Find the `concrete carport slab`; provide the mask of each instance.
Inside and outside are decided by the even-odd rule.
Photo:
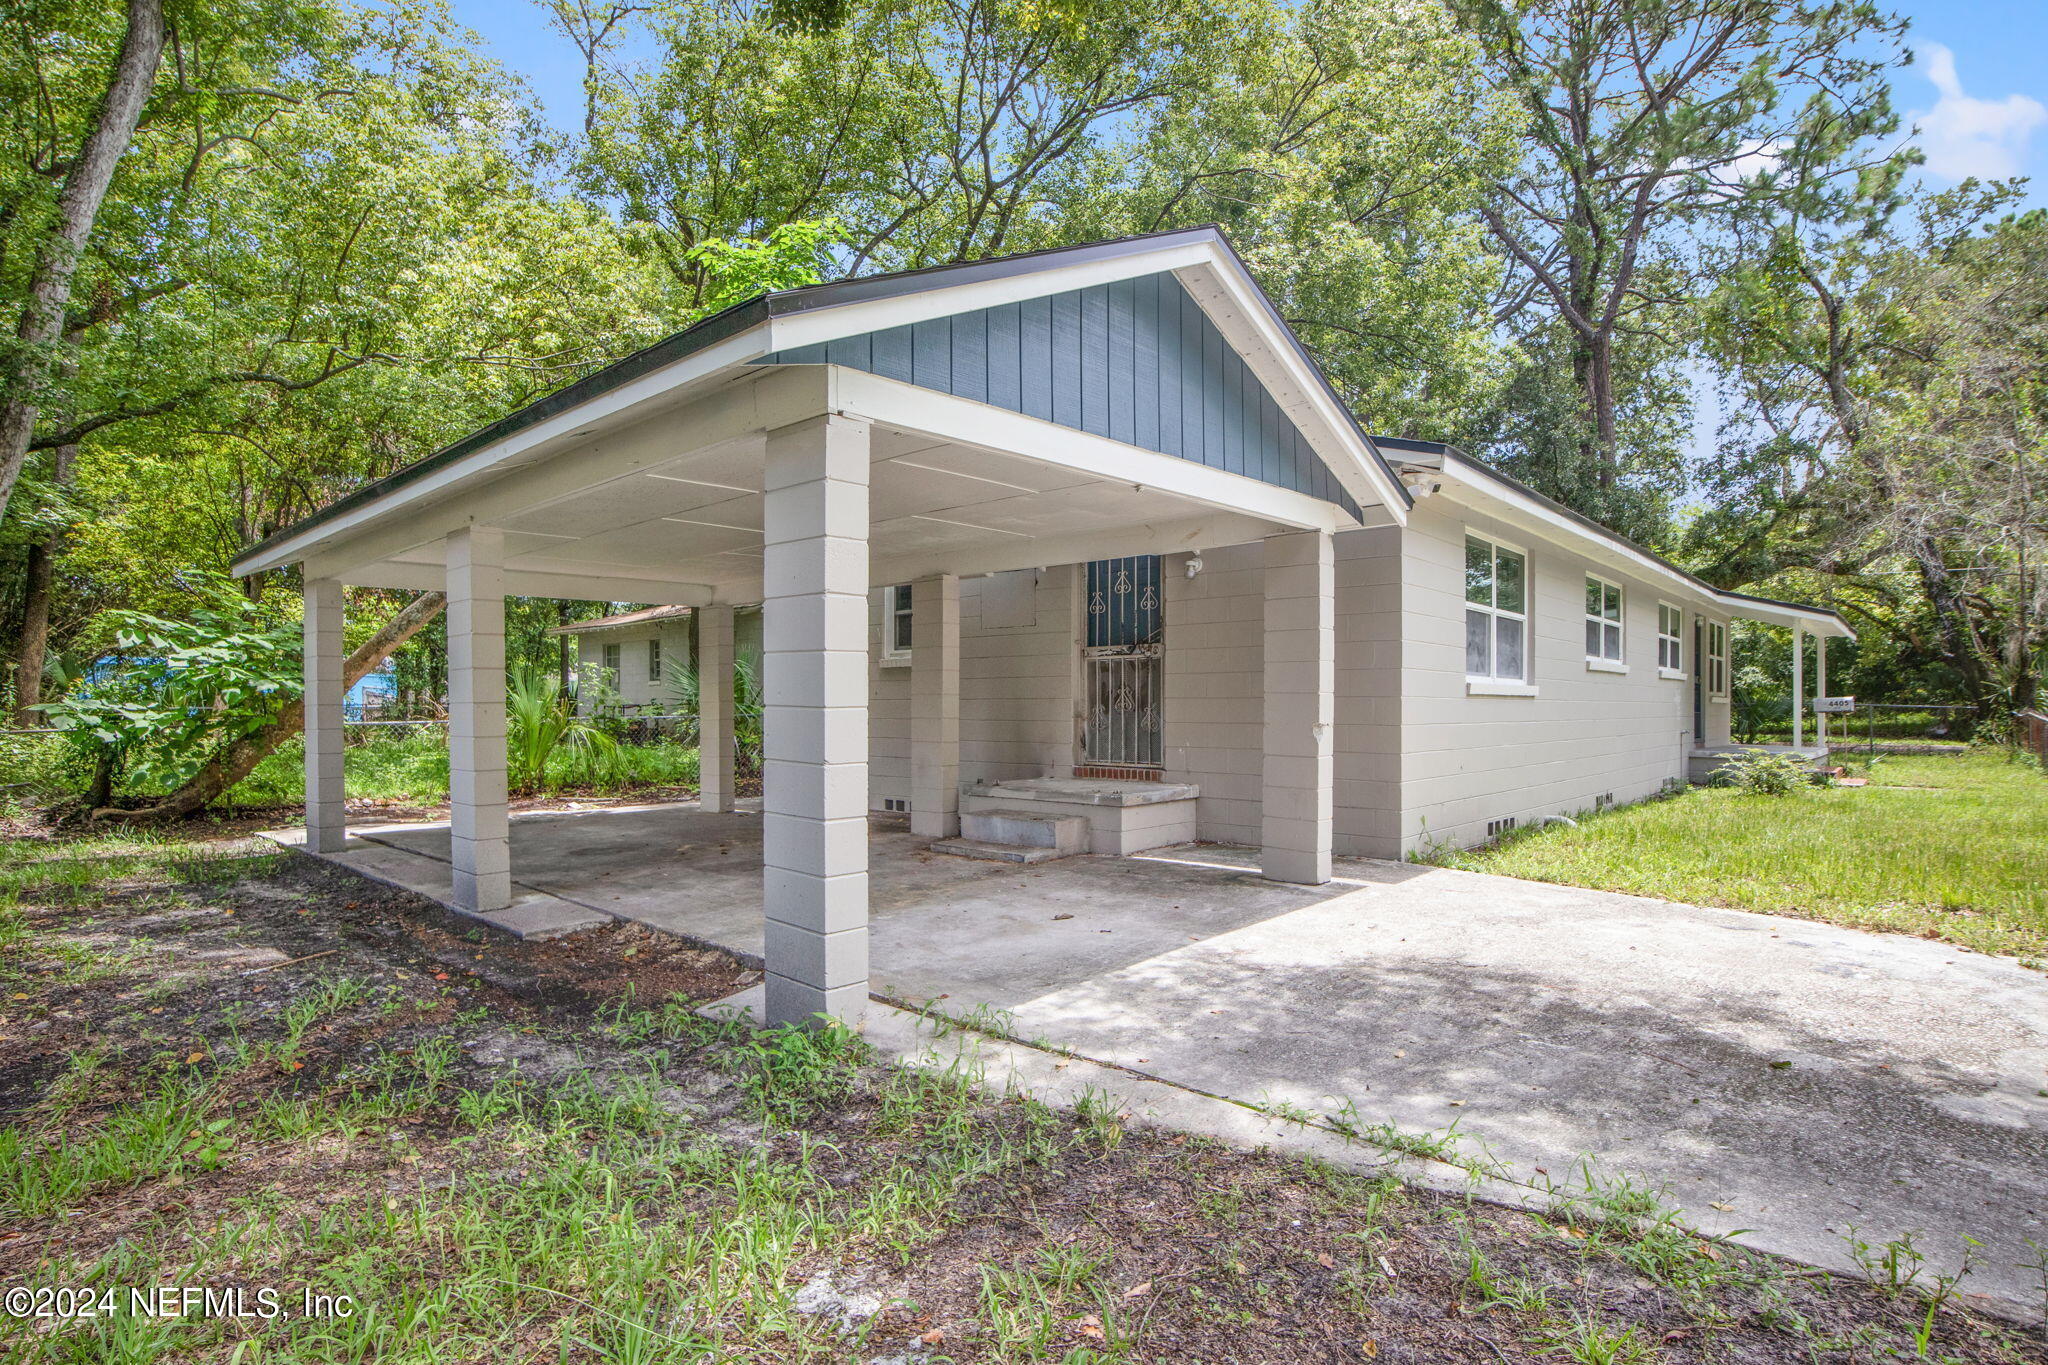
[[[1970,1237],[1983,1247],[1966,1289],[2038,1315],[2038,1274],[2022,1268],[2048,1228],[2048,976],[1939,942],[1413,865],[1339,859],[1330,885],[1309,888],[1260,878],[1255,850],[1202,847],[1129,858],[1079,857],[1023,868],[939,856],[897,824],[871,835],[873,975],[877,998],[967,1016],[1106,1064],[1103,1077],[1138,1076],[1252,1105],[1285,1105],[1417,1133],[1456,1128],[1470,1154],[1490,1153],[1514,1180],[1571,1184],[1579,1161],[1665,1188],[1692,1225],[1818,1264],[1848,1268],[1847,1235],[1878,1244],[1911,1233],[1934,1267],[1955,1268]],[[632,918],[753,956],[762,950],[759,817],[672,806],[514,818],[513,881],[525,894]],[[446,827],[374,829],[338,860],[445,897]]]

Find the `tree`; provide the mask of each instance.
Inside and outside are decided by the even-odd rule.
[[[1097,0],[1022,6],[988,0],[917,0],[847,9],[832,23],[790,22],[783,6],[702,0],[669,8],[652,25],[663,57],[641,80],[611,71],[591,80],[599,116],[576,161],[578,184],[592,201],[619,204],[628,228],[661,258],[692,305],[707,303],[700,243],[767,232],[788,221],[828,218],[841,226],[830,274],[911,268],[1203,223],[1224,224],[1265,288],[1322,357],[1342,390],[1380,427],[1439,436],[1487,382],[1492,346],[1483,303],[1497,273],[1473,214],[1478,186],[1511,164],[1507,126],[1479,80],[1475,47],[1427,0],[1173,0],[1145,11]]]
[[[226,794],[282,743],[304,730],[303,684],[293,677],[279,692],[274,712],[260,716],[257,723],[236,726],[225,734],[209,735],[216,743],[189,758],[189,772],[169,795],[138,811],[95,810],[95,816],[106,814],[141,823],[162,822],[194,815]],[[345,691],[372,672],[440,613],[445,603],[444,593],[422,593],[375,632],[344,661],[342,685]]]
[[[2048,214],[1993,219],[2017,196],[2015,187],[1968,184],[1924,200],[1908,229],[1874,216],[1833,232],[1784,211],[1758,219],[1753,243],[1732,245],[1729,267],[1707,310],[1707,337],[1739,409],[1707,478],[1716,503],[1692,531],[1700,564],[1720,582],[1764,582],[1800,563],[1815,566],[1831,589],[1862,599],[1869,619],[1908,650],[1902,667],[1938,660],[1953,690],[1989,721],[2036,698],[2043,598],[2034,566],[2047,546],[2038,508],[2045,491],[2040,376],[2048,370],[2048,298],[2038,281],[2048,262]]]
[[[62,181],[49,222],[26,227],[24,234],[36,261],[17,315],[14,342],[4,363],[4,394],[0,394],[0,518],[4,518],[25,459],[50,376],[57,367],[56,350],[79,261],[94,228],[117,165],[128,148],[154,81],[167,36],[161,0],[129,0],[125,27],[112,72],[76,152],[67,157],[53,154],[50,145],[61,135],[54,126],[30,163],[32,170]],[[41,216],[32,198],[12,197],[5,207],[11,237]]]
[[[1452,9],[1481,45],[1489,76],[1519,106],[1526,143],[1521,168],[1500,182],[1481,208],[1482,219],[1511,262],[1510,286],[1498,314],[1505,325],[1555,327],[1568,346],[1571,379],[1582,412],[1581,461],[1597,489],[1612,489],[1628,471],[1618,357],[1634,339],[1679,347],[1696,260],[1694,243],[1712,239],[1737,209],[1793,195],[1853,194],[1894,157],[1865,149],[1896,126],[1882,75],[1893,62],[1904,23],[1861,0],[1452,0]],[[1577,489],[1548,489],[1570,500]]]

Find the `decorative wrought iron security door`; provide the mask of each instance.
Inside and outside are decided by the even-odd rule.
[[[1085,760],[1092,765],[1162,766],[1161,714],[1163,705],[1163,607],[1159,556],[1139,556],[1091,562],[1087,567],[1085,678],[1089,707],[1083,742]]]

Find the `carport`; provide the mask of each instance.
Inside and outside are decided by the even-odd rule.
[[[761,878],[769,1019],[858,1018],[868,994],[868,601],[871,585],[913,583],[911,829],[928,838],[957,833],[959,788],[959,580],[963,575],[1259,542],[1264,546],[1262,875],[1276,881],[1321,885],[1331,874],[1335,531],[1403,519],[1408,497],[1219,234],[1202,229],[770,294],[732,308],[541,401],[269,538],[236,561],[242,575],[298,565],[305,592],[307,845],[315,853],[342,850],[342,585],[447,590],[452,903],[486,916],[513,900],[506,775],[504,599],[508,594],[693,605],[700,610],[702,805],[711,814],[732,809],[731,618],[735,606],[762,604],[765,749]]]

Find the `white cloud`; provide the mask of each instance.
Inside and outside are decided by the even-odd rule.
[[[1921,43],[1917,53],[1940,96],[1932,108],[1912,114],[1929,172],[1950,180],[2006,178],[2021,174],[2032,133],[2048,122],[2048,107],[2025,95],[2013,94],[1997,101],[1974,98],[1963,93],[1952,51],[1940,43]]]

